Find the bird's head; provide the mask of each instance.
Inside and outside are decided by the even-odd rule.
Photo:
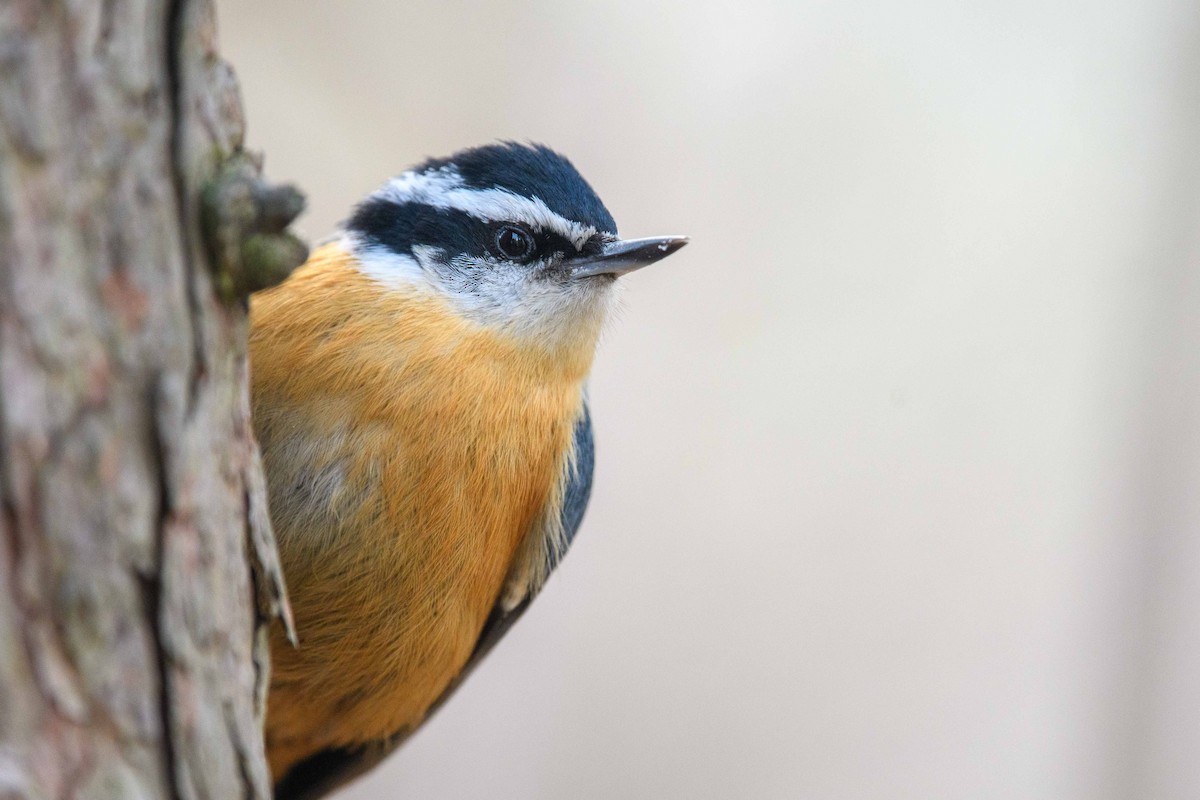
[[[432,293],[445,300],[457,314],[510,335],[541,341],[552,346],[589,336],[593,342],[606,313],[616,278],[663,258],[684,245],[687,237],[675,236],[628,240],[619,239],[613,218],[594,191],[566,158],[543,146],[505,142],[469,149],[442,159],[432,159],[396,177],[361,202],[345,225],[346,242],[364,272],[388,287]]]

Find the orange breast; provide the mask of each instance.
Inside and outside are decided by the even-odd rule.
[[[253,298],[251,346],[253,407],[270,488],[271,507],[300,641],[293,649],[277,629],[272,637],[272,675],[267,723],[268,753],[276,780],[294,763],[319,750],[383,738],[415,726],[468,658],[517,552],[561,474],[592,353],[550,353],[466,322],[434,295],[384,287],[355,271],[346,253],[333,245],[320,249],[287,283]]]

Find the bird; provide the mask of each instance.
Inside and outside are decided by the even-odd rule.
[[[270,509],[295,626],[295,645],[278,623],[271,629],[265,741],[275,800],[314,800],[377,765],[439,707],[528,606],[575,538],[591,493],[595,447],[586,385],[603,325],[612,310],[618,277],[659,261],[687,244],[687,236],[620,239],[612,214],[568,159],[545,145],[501,141],[426,160],[386,182],[355,206],[339,230],[284,282],[251,297],[249,350],[253,425],[263,458]]]

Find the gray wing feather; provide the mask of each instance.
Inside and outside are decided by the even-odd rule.
[[[591,493],[593,478],[595,450],[590,412],[585,399],[574,432],[574,447],[575,461],[574,468],[568,478],[563,504],[560,514],[567,545],[559,555],[565,555],[566,550],[573,541],[582,521]],[[551,571],[557,565],[557,561],[550,564]]]

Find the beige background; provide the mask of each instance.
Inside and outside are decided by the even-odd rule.
[[[219,3],[224,49],[243,79],[252,146],[266,150],[269,174],[301,183],[312,203],[301,229],[322,237],[361,195],[417,159],[500,137],[542,140],[571,155],[630,236],[688,232],[694,244],[671,260],[626,280],[626,307],[600,351],[591,388],[599,440],[598,484],[580,540],[540,600],[466,688],[411,744],[344,798],[1200,798],[1200,8],[1194,0],[1063,2],[559,2],[494,4],[229,0]]]

